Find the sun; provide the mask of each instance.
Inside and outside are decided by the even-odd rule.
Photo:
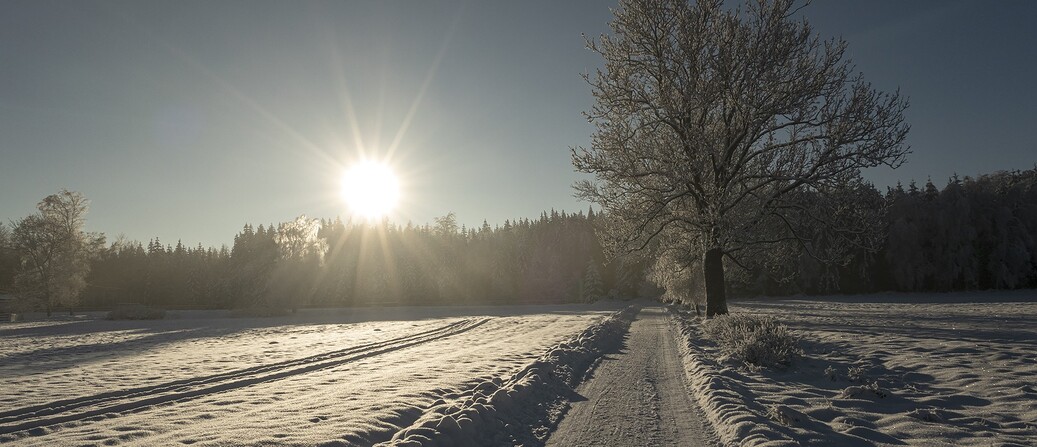
[[[389,166],[383,163],[372,161],[361,161],[348,168],[342,177],[342,197],[354,215],[368,219],[377,219],[387,215],[396,207],[400,197],[400,189],[397,177]]]

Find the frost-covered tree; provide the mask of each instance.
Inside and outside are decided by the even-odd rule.
[[[272,226],[269,231],[280,255],[270,273],[270,277],[266,279],[269,283],[265,305],[275,305],[295,311],[299,306],[310,302],[317,291],[319,270],[328,249],[328,242],[320,236],[321,223],[320,219],[310,219],[302,215],[292,221],[280,224],[275,231]]]
[[[16,293],[21,297],[42,305],[49,316],[54,308],[60,305],[67,306],[70,313],[78,302],[80,293],[86,286],[86,277],[90,270],[90,261],[104,246],[104,236],[97,233],[89,233],[84,230],[88,201],[81,193],[61,189],[59,193],[48,196],[37,204],[38,212],[20,220],[15,224],[11,237],[12,244],[20,258],[20,267],[15,278]]]
[[[634,257],[618,257],[612,261],[613,278],[612,285],[609,294],[618,298],[627,299],[632,299],[638,296],[640,282],[644,275],[638,263],[634,261]]]
[[[737,9],[727,9],[723,0],[623,0],[616,10],[610,34],[589,42],[589,47],[604,58],[604,67],[587,78],[597,102],[587,116],[595,127],[590,148],[572,149],[574,167],[596,178],[576,184],[577,196],[600,204],[612,221],[610,236],[617,250],[641,250],[654,244],[698,254],[688,258],[702,261],[708,315],[727,313],[723,259],[735,260],[744,247],[788,241],[804,241],[794,224],[803,218],[804,206],[797,198],[829,196],[859,181],[860,169],[882,165],[899,166],[908,150],[904,142],[908,129],[902,114],[908,104],[897,93],[879,93],[860,77],[845,57],[846,42],[819,38],[806,21],[794,18],[800,9],[794,0],[755,0]],[[827,224],[827,214],[808,216],[820,224]]]
[[[435,232],[440,235],[444,235],[453,236],[457,234],[459,230],[455,212],[450,212],[443,216],[435,217],[436,226],[435,227]]]
[[[601,276],[600,269],[597,262],[592,259],[588,264],[583,276],[581,288],[581,301],[586,302],[594,302],[600,299],[604,296],[604,285]]]
[[[648,279],[665,290],[661,297],[663,301],[682,305],[693,308],[697,315],[701,315],[700,307],[704,304],[704,295],[702,288],[700,265],[679,260],[676,253],[670,252],[658,257],[649,272]]]
[[[957,289],[974,289],[978,285],[976,253],[974,247],[976,243],[976,233],[973,222],[975,218],[969,198],[966,193],[966,188],[958,177],[954,175],[940,194],[937,203],[936,218],[934,259],[940,261],[942,265],[934,270],[934,286],[936,290],[945,291]]]
[[[0,222],[0,293],[11,290],[19,262],[18,256],[13,247],[10,237],[10,230],[5,226],[3,222]]]
[[[281,259],[286,260],[301,261],[309,259],[322,260],[328,249],[327,241],[319,236],[322,222],[318,219],[309,219],[304,214],[292,221],[279,225],[274,236],[275,241],[281,253]]]
[[[890,202],[890,224],[885,252],[894,288],[905,291],[937,290],[941,291],[992,288],[1017,288],[1037,286],[1037,199],[1037,169],[1026,171],[999,172],[974,179],[967,177],[962,181],[954,177],[941,192],[929,182],[921,190],[912,183],[905,192],[901,187],[891,189],[886,199]]]
[[[913,182],[906,192],[900,185],[890,191],[888,195],[891,205],[891,220],[888,230],[888,240],[886,253],[894,283],[899,290],[908,291],[915,291],[920,289],[924,283],[926,275],[931,268],[928,257],[923,251],[922,234],[924,223],[920,212],[921,202],[917,189]]]
[[[274,238],[274,230],[268,231],[260,224],[255,231],[251,225],[246,224],[243,228],[241,233],[235,236],[230,258],[231,275],[228,279],[228,291],[234,298],[238,305],[247,307],[261,304],[267,295],[270,283],[269,278],[280,257],[280,250]]]

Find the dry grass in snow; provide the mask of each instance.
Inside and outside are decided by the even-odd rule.
[[[793,360],[801,354],[798,344],[798,338],[774,317],[763,317],[747,314],[732,314],[718,316],[704,322],[701,326],[703,335],[711,340],[723,355],[722,360],[729,359],[760,367],[785,367],[791,364]]]

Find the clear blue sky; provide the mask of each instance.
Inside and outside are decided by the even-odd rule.
[[[600,60],[585,48],[581,35],[605,33],[614,1],[344,1],[340,2],[226,1],[6,1],[0,15],[0,216],[5,222],[31,213],[37,200],[62,188],[81,191],[92,201],[88,229],[145,241],[158,235],[164,243],[227,244],[242,225],[285,221],[303,213],[321,218],[348,215],[337,191],[342,168],[361,153],[389,159],[402,178],[404,199],[394,220],[422,224],[453,210],[465,225],[538,215],[543,209],[586,209],[588,204],[574,200],[570,186],[577,177],[570,164],[568,146],[588,144],[591,128],[581,115],[593,98],[579,74],[594,69]],[[1031,131],[1037,123],[1037,26],[1037,2],[1027,1],[816,1],[804,13],[822,36],[844,36],[858,69],[881,90],[901,89],[909,98],[912,154],[904,168],[867,173],[880,188],[900,180],[933,178],[940,187],[953,172],[969,176],[1001,169],[1032,168],[1037,159]]]

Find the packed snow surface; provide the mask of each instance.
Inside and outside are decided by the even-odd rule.
[[[802,337],[803,355],[784,370],[753,368],[720,360],[716,347],[701,339],[695,319],[685,316],[678,321],[685,333],[685,366],[693,392],[725,444],[749,446],[934,446],[1017,447],[1037,445],[1037,298],[1033,291],[915,295],[903,294],[807,299],[733,301],[731,312],[774,316]]]
[[[578,397],[574,401],[570,410],[546,443],[547,447],[681,447],[685,446],[708,447],[716,445],[712,429],[702,417],[687,388],[678,350],[678,339],[672,331],[665,310],[657,305],[643,307],[631,325],[622,350],[608,353],[594,371],[592,377],[577,388]]]
[[[162,321],[110,321],[90,319],[0,325],[0,441],[26,445],[366,445],[387,440],[422,416],[432,404],[482,383],[512,378],[555,346],[579,335],[615,312],[621,306],[605,303],[599,305],[378,309],[306,310],[296,315],[273,318],[232,318],[210,313],[174,313]]]

